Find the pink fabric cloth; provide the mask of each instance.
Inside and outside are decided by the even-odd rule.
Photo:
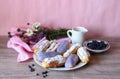
[[[11,38],[10,39],[7,44],[8,49],[9,48],[12,48],[18,52],[18,56],[17,61],[20,62],[25,61],[33,57],[33,50],[23,41],[19,38],[19,37],[15,36]]]

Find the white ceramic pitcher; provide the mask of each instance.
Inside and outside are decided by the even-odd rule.
[[[89,32],[88,31],[86,28],[79,26],[78,27],[74,27],[72,30],[68,30],[67,33],[68,37],[71,39],[72,43],[72,44],[79,43],[81,46],[84,40],[85,33]]]

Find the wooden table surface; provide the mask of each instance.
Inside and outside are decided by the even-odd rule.
[[[45,78],[42,77],[42,76],[41,72],[45,70],[43,69],[33,62],[35,61],[31,60],[21,63],[17,63],[16,58],[17,60],[17,53],[16,51],[12,49],[8,49],[6,46],[8,39],[7,37],[1,36],[0,37],[0,79],[120,79],[120,38],[101,38],[108,41],[110,41],[109,42],[111,46],[110,50],[104,53],[93,55],[91,55],[91,60],[88,64],[83,67],[73,71],[49,71],[48,76]],[[35,64],[35,66],[36,71],[34,72],[30,72],[28,65],[32,65],[30,64]],[[41,74],[38,76],[36,76],[36,72],[37,73]]]

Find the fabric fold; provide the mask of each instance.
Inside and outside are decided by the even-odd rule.
[[[33,56],[33,50],[29,47],[31,46],[29,46],[17,36],[13,36],[12,39],[11,37],[7,44],[8,49],[9,48],[12,48],[18,52],[18,54],[17,61],[20,62],[28,60],[32,58]]]

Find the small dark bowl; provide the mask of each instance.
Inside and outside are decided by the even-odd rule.
[[[85,48],[86,46],[86,49],[94,53],[101,53],[106,51],[110,48],[110,44],[106,41],[105,40],[93,39],[94,40],[89,40],[84,42],[83,45]],[[102,42],[106,45],[104,48],[100,49],[93,49],[88,46],[88,43],[93,43],[93,41],[94,41],[98,42],[99,45],[99,42]]]

